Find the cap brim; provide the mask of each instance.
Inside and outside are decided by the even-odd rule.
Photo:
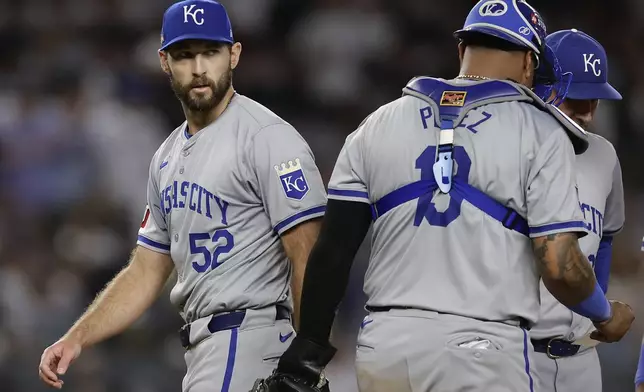
[[[459,37],[471,33],[479,33],[496,37],[509,42],[518,46],[525,47],[538,53],[540,52],[538,48],[532,43],[526,39],[521,39],[516,37],[512,32],[508,31],[508,32],[501,30],[503,28],[497,27],[490,27],[483,25],[479,24],[463,29],[457,30],[454,34],[458,39]]]
[[[161,46],[159,50],[161,51],[165,50],[169,47],[174,44],[182,41],[191,39],[198,40],[212,41],[217,42],[225,42],[231,44],[233,43],[229,37],[215,37],[205,34],[184,34],[186,35],[181,35],[165,43]]]
[[[570,84],[566,98],[582,100],[596,99],[607,100],[622,100],[622,95],[617,90],[608,83],[574,83],[574,81]]]

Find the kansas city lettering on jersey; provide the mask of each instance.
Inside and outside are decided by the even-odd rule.
[[[213,208],[219,208],[222,224],[227,225],[227,214],[228,202],[216,196],[204,187],[196,183],[185,181],[181,182],[173,181],[174,182],[160,192],[161,209],[166,215],[174,209],[182,209],[186,208],[211,219],[213,218]]]
[[[600,210],[589,204],[580,202],[580,207],[584,216],[585,223],[585,227],[588,231],[598,235],[600,238],[603,234],[603,214]]]

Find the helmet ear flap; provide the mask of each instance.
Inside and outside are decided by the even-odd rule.
[[[541,64],[540,56],[535,53],[536,52],[531,52],[534,63],[534,69],[535,71],[538,70]]]

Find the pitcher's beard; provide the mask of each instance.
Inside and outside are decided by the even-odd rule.
[[[208,112],[215,108],[224,98],[232,83],[232,70],[230,67],[228,71],[223,73],[216,83],[204,76],[200,78],[194,79],[189,85],[182,85],[170,75],[171,87],[176,96],[188,110],[195,112]],[[196,92],[191,89],[201,86],[208,86],[210,91],[203,93]]]

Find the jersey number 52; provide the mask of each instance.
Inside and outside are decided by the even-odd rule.
[[[221,229],[215,231],[211,238],[210,233],[190,233],[189,236],[190,251],[192,255],[199,254],[203,255],[203,263],[196,261],[192,262],[193,269],[199,273],[203,273],[210,268],[215,269],[221,264],[218,260],[220,255],[230,252],[234,245],[234,239],[232,235],[228,230]],[[201,246],[197,244],[205,240],[209,240],[208,241],[216,244],[213,252],[211,253],[207,246]],[[222,243],[220,245],[220,239]]]

